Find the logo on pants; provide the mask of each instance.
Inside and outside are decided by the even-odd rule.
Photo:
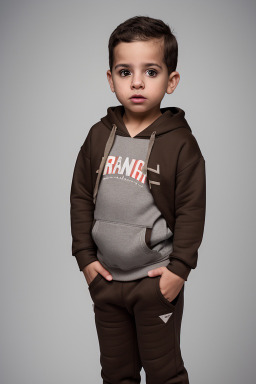
[[[168,313],[166,314],[158,316],[161,318],[164,323],[168,323],[167,322],[171,316],[172,314],[173,313]]]

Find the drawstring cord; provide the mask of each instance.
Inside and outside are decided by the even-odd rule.
[[[102,174],[105,163],[114,141],[117,128],[117,127],[114,123],[110,134],[106,144],[104,152],[104,156],[102,158],[99,169],[95,185],[93,196],[93,201],[95,205],[96,202],[96,198],[98,191],[99,183],[101,175]]]
[[[150,137],[147,153],[145,161],[143,166],[141,170],[144,175],[147,175],[147,170],[148,162],[153,145],[154,144],[156,131],[153,131]]]
[[[106,160],[112,147],[114,141],[117,128],[116,124],[112,124],[113,126],[110,134],[106,144],[104,152],[104,156],[102,158],[98,172],[98,173],[94,189],[93,198],[94,205],[96,202],[96,198],[98,191],[100,178],[103,171]],[[148,148],[145,161],[143,166],[141,170],[144,175],[147,175],[147,168],[148,162],[153,145],[154,144],[156,131],[153,131],[150,137]]]

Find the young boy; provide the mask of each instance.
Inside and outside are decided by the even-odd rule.
[[[142,366],[145,371],[147,384],[188,384],[189,380],[180,349],[180,334],[184,300],[184,284],[191,270],[197,266],[198,250],[202,240],[204,229],[206,198],[205,160],[186,120],[184,111],[177,107],[159,108],[164,95],[173,93],[181,77],[176,70],[178,51],[177,42],[168,25],[159,20],[148,17],[138,16],[127,20],[115,29],[109,40],[109,68],[107,75],[111,90],[115,94],[121,105],[109,107],[106,116],[92,126],[79,152],[75,165],[71,189],[71,211],[72,253],[76,258],[80,270],[84,273],[93,303],[96,326],[100,349],[101,376],[105,384],[123,384],[140,383]]]

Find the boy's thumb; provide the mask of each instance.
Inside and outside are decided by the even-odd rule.
[[[100,272],[103,276],[103,277],[109,281],[113,280],[112,279],[112,276],[103,266],[102,269]]]

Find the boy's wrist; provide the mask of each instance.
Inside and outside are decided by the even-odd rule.
[[[79,269],[81,270],[79,271],[83,271],[84,268],[89,264],[95,261],[98,261],[97,256],[96,258],[95,252],[91,252],[91,253],[87,250],[81,250],[75,255]]]
[[[183,262],[175,258],[171,258],[170,261],[170,263],[165,267],[169,270],[182,278],[187,281],[190,271],[191,273],[191,268],[188,266]]]

